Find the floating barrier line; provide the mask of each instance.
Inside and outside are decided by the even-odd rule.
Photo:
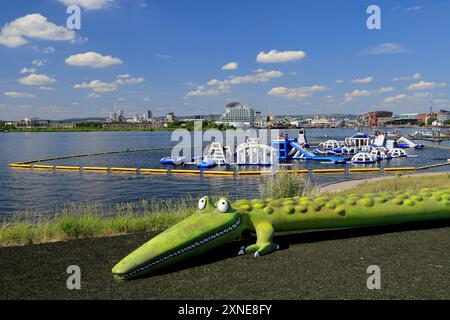
[[[341,168],[331,169],[314,169],[310,170],[306,169],[288,170],[273,171],[271,170],[236,171],[223,171],[213,170],[209,171],[203,170],[175,169],[170,170],[166,169],[152,168],[130,168],[110,167],[88,166],[81,167],[79,166],[63,166],[43,165],[23,163],[10,163],[9,166],[12,169],[29,169],[46,170],[69,171],[90,171],[119,173],[120,172],[126,172],[146,174],[147,173],[160,173],[165,174],[169,173],[178,174],[190,174],[214,176],[233,176],[237,174],[241,176],[262,175],[272,174],[282,172],[280,171],[296,174],[334,174],[342,174],[346,172],[346,169]],[[436,164],[418,167],[396,167],[374,168],[349,168],[347,173],[362,173],[364,172],[371,173],[403,171],[418,171],[450,165],[450,162]]]
[[[384,168],[385,173],[387,171],[414,171],[417,169],[414,167],[389,167],[391,168],[387,167],[389,168]]]
[[[199,174],[202,172],[199,170],[184,170],[174,169],[170,171],[171,173],[176,174]]]
[[[345,173],[345,169],[313,169],[312,172],[313,174],[317,174],[334,173]]]
[[[427,144],[423,146],[426,146],[424,147],[430,148],[441,149],[446,150],[450,150],[450,147],[442,146],[440,146]]]
[[[111,171],[124,172],[135,172],[135,173],[139,170],[136,168],[123,168],[111,167],[110,169]]]
[[[450,162],[444,162],[446,163],[441,163],[432,165],[422,166],[417,168],[417,170],[424,170],[432,168],[440,167],[450,165]]]
[[[203,171],[203,174],[206,175],[215,175],[230,176],[234,176],[235,174],[235,172],[233,171]]]
[[[81,170],[81,167],[77,166],[55,166],[55,170],[63,170],[74,171],[79,170],[77,171]]]
[[[12,169],[33,169],[67,171],[82,171],[121,173],[119,172],[139,173],[143,174],[150,173],[160,173],[165,174],[169,173],[176,174],[189,174],[215,176],[232,176],[237,175],[241,176],[262,175],[273,174],[281,172],[285,172],[299,174],[342,174],[346,172],[346,169],[342,168],[328,169],[314,169],[310,170],[306,169],[280,170],[279,171],[265,170],[233,171],[213,170],[209,171],[203,170],[175,169],[145,168],[132,168],[89,166],[79,167],[81,166],[63,166],[43,165],[24,163],[10,163],[9,166]],[[378,172],[412,171],[423,170],[450,165],[450,162],[436,164],[418,167],[396,167],[374,168],[349,168],[347,173]]]
[[[239,170],[238,175],[260,175],[271,174],[274,172],[270,170],[266,170],[262,171],[262,170],[260,171],[240,171]]]
[[[152,169],[146,168],[142,168],[139,170],[141,174],[152,173],[162,173],[166,174],[168,173],[168,169]]]
[[[19,164],[31,164],[35,163],[51,161],[67,159],[73,158],[77,158],[93,156],[109,155],[126,153],[135,152],[158,151],[161,151],[177,149],[183,149],[183,147],[161,147],[157,148],[134,149],[133,149],[121,151],[110,151],[93,153],[77,154],[63,156],[46,158],[34,160],[32,160],[24,162],[16,162]],[[193,148],[196,149],[196,147]]]
[[[291,173],[304,174],[308,174],[309,172],[309,170],[307,169],[293,169],[291,170],[282,170],[285,172]]]
[[[109,171],[109,167],[83,167],[83,170],[92,171]]]
[[[356,172],[356,173],[361,172],[379,172],[382,170],[379,168],[350,168],[349,171],[349,173]]]
[[[13,163],[9,164],[9,167],[12,168],[23,168],[27,169],[26,168],[30,169],[31,167],[32,166],[28,164],[18,163]]]
[[[33,165],[32,168],[35,169],[49,170],[53,170],[55,167],[56,166],[46,165]]]

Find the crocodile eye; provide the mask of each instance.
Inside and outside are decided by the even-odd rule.
[[[206,198],[204,197],[200,199],[198,203],[198,209],[200,210],[204,210],[206,206],[207,202]]]
[[[228,212],[229,206],[229,204],[227,200],[223,199],[221,199],[220,201],[219,199],[218,206],[218,210],[223,213],[224,213]]]

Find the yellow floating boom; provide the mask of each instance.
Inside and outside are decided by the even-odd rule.
[[[155,169],[145,168],[141,168],[140,171],[141,174],[153,173],[157,173],[166,174],[168,173],[168,170],[166,169]]]
[[[379,172],[382,170],[379,168],[350,168],[349,171],[350,173],[357,172]]]
[[[63,170],[74,171],[81,170],[81,167],[77,166],[55,166],[55,170]]]
[[[137,173],[138,169],[136,168],[123,168],[117,167],[113,167],[109,169],[114,172],[132,172]]]
[[[385,173],[387,171],[414,171],[417,169],[414,167],[386,167],[388,168],[384,168]]]
[[[82,168],[84,169],[82,170],[91,171],[107,171],[110,169],[107,167],[99,167],[87,166]]]
[[[337,173],[345,173],[345,169],[313,169],[312,172],[314,174],[320,174]]]

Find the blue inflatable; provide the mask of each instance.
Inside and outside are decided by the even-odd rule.
[[[201,161],[197,162],[197,167],[200,168],[210,168],[216,166],[216,162],[214,160],[210,159],[208,159]]]
[[[176,158],[165,157],[160,160],[160,163],[164,165],[175,165],[177,166],[189,163],[190,162],[188,158],[184,157]]]

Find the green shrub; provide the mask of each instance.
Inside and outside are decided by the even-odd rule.
[[[298,196],[308,196],[313,194],[316,192],[315,188],[311,183],[309,179],[305,176],[281,170],[275,175],[269,177],[266,182],[260,185],[259,192],[260,197],[264,199],[269,198],[277,199],[282,198],[288,198]]]

